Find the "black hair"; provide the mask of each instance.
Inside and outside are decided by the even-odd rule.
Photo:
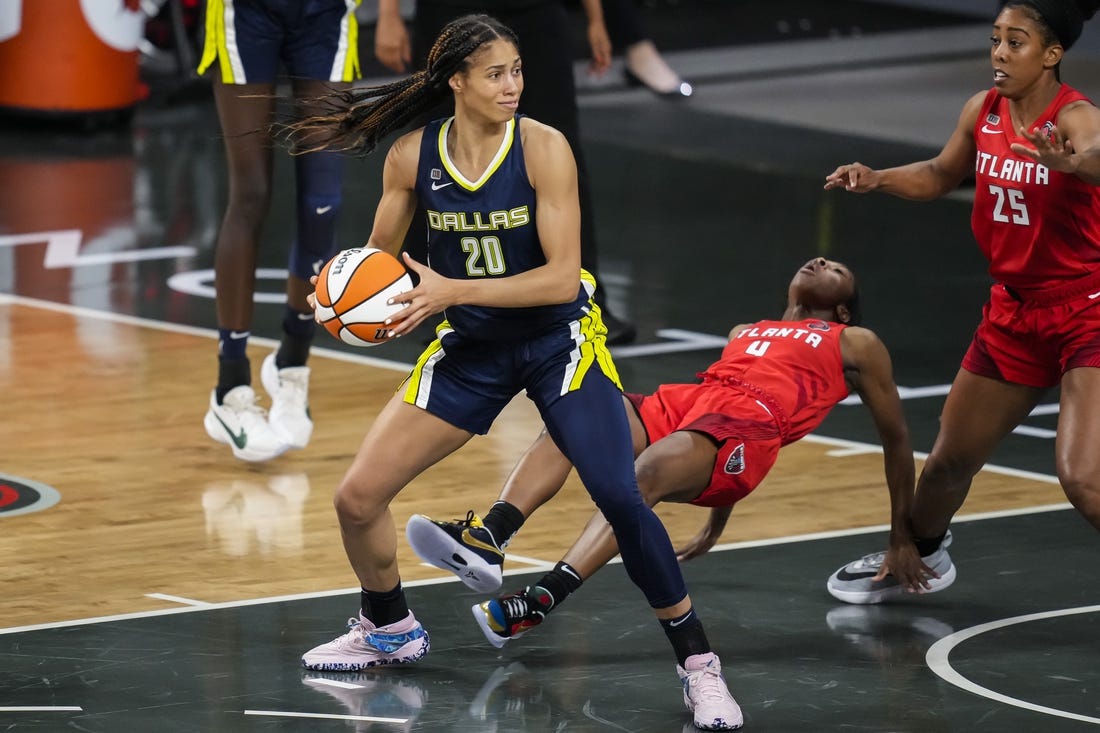
[[[1002,8],[1015,7],[1022,10],[1043,28],[1043,43],[1048,46],[1057,43],[1067,51],[1076,43],[1082,32],[1084,22],[1093,17],[1100,5],[1100,0],[1008,0],[1002,3]]]
[[[330,111],[286,125],[283,134],[297,153],[328,149],[366,155],[373,151],[387,134],[401,128],[451,93],[448,81],[454,74],[468,70],[470,57],[482,46],[495,40],[504,39],[519,49],[518,39],[513,30],[487,14],[471,14],[454,19],[441,30],[428,54],[426,68],[402,80],[369,88],[333,93],[325,101]]]

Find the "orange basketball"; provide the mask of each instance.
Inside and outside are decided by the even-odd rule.
[[[387,305],[388,299],[413,288],[411,277],[401,263],[393,256],[375,248],[362,247],[343,250],[333,257],[320,271],[316,285],[316,314],[324,326],[333,336],[347,344],[358,346],[372,346],[388,340],[386,320],[403,308],[403,304]]]

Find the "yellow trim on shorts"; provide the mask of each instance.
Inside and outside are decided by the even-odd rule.
[[[233,83],[233,72],[229,62],[225,26],[225,9],[223,0],[207,0],[206,7],[204,42],[203,53],[197,71],[201,76],[217,58],[219,66],[222,81],[226,83]]]
[[[607,330],[602,321],[602,311],[592,298],[597,285],[595,278],[588,271],[581,269],[581,280],[589,293],[589,313],[578,320],[579,333],[583,338],[579,346],[580,358],[571,378],[565,388],[565,392],[572,392],[579,388],[588,372],[594,365],[622,391],[623,387],[611,354],[606,342]]]
[[[580,333],[583,339],[579,346],[580,358],[566,387],[564,394],[579,389],[589,371],[594,365],[622,391],[622,385],[618,372],[606,343],[606,328],[603,324],[599,307],[593,304],[591,312],[578,321]]]
[[[222,82],[226,84],[240,84],[247,83],[242,71],[239,77],[234,73],[234,66],[227,40],[226,23],[226,0],[206,0],[206,17],[203,52],[197,71],[201,76],[218,59]],[[342,49],[343,59],[340,70],[330,70],[330,81],[350,82],[359,79],[361,75],[360,61],[358,51],[358,37],[359,25],[356,16],[356,10],[362,0],[345,0],[346,10],[341,26]]]
[[[359,5],[361,0],[346,0],[348,9],[343,22],[346,26],[342,35],[346,44],[346,50],[341,77],[338,81],[350,82],[359,79],[361,75],[360,62],[358,52],[358,36],[359,26],[356,16],[356,9]]]
[[[427,393],[420,395],[421,388],[425,380],[424,376],[425,368],[431,364],[434,368],[434,362],[444,355],[441,340],[442,336],[454,330],[445,319],[436,328],[436,339],[428,345],[418,358],[416,363],[403,384],[402,402],[421,407],[426,408]]]

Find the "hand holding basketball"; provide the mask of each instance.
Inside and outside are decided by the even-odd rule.
[[[391,320],[405,308],[405,304],[394,301],[394,297],[412,289],[412,281],[408,273],[398,260],[384,251],[368,247],[344,249],[326,263],[316,278],[312,278],[317,290],[308,298],[315,311],[315,318],[335,337],[348,344],[358,346],[373,346],[388,340],[394,336]]]

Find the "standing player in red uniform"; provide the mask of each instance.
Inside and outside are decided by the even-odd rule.
[[[915,543],[893,535],[887,550],[850,563],[829,577],[828,589],[836,598],[853,603],[875,603],[903,593],[939,590],[950,583],[927,579],[931,565],[953,568],[942,549],[951,518],[964,502],[973,479],[998,443],[1030,413],[1046,390],[1057,385],[1062,389],[1055,456],[1058,478],[1069,500],[1094,527],[1100,529],[1100,373],[1100,176],[1100,111],[1084,95],[1060,81],[1059,64],[1099,5],[1100,0],[1008,0],[995,20],[990,41],[994,88],[976,94],[965,104],[953,134],[935,159],[878,171],[857,162],[840,166],[826,178],[825,188],[862,192],[877,190],[916,200],[930,200],[948,193],[973,171],[977,180],[971,227],[995,281],[979,325],[947,397],[936,440],[918,481],[910,519]]]
[[[837,403],[856,390],[870,410],[884,447],[885,473],[891,499],[894,533],[908,539],[907,520],[915,473],[911,447],[888,352],[878,336],[859,324],[858,290],[853,274],[842,264],[817,257],[800,268],[789,283],[787,308],[780,319],[735,326],[720,359],[700,374],[701,383],[662,385],[653,395],[623,395],[635,445],[637,482],[648,505],[671,500],[711,508],[708,523],[680,554],[681,560],[704,553],[717,542],[735,503],[755,489],[775,463],[780,448],[810,434]],[[572,466],[544,432],[519,462],[484,522],[471,513],[464,522],[442,523],[414,514],[407,529],[411,546],[427,562],[456,573],[471,589],[488,592],[500,586],[503,548],[525,518],[560,489]],[[586,579],[615,556],[618,549],[611,529],[598,512],[557,567],[528,589],[474,606],[474,614],[490,642],[499,646],[538,624]]]

